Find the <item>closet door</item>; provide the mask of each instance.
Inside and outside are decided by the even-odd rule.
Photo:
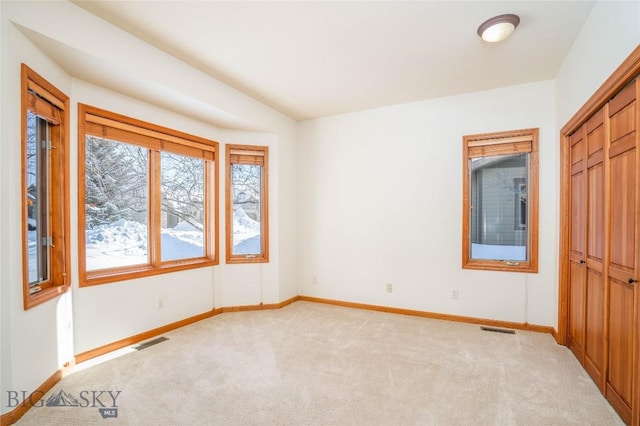
[[[605,150],[605,114],[603,108],[586,123],[586,172],[587,176],[586,181],[587,186],[586,195],[586,255],[585,288],[585,324],[584,367],[604,394],[605,388],[604,374],[605,368],[605,290],[604,268],[605,248],[605,164],[604,160]]]
[[[610,180],[609,185],[610,197],[610,240],[608,274],[609,298],[609,333],[608,372],[606,394],[608,400],[628,425],[631,421],[633,386],[634,370],[633,366],[634,320],[634,292],[638,290],[635,282],[638,278],[638,153],[638,121],[636,95],[636,81],[628,86],[609,102],[610,128]]]
[[[568,346],[604,393],[605,347],[605,282],[604,277],[605,231],[605,186],[604,153],[605,143],[604,110],[601,110],[570,137],[571,175],[570,269]]]
[[[586,149],[585,124],[570,136],[570,150],[571,172],[570,195],[571,199],[570,220],[569,291],[568,297],[569,301],[568,314],[568,346],[580,362],[584,365],[586,288],[585,278],[586,248],[586,176],[585,172],[586,160]]]

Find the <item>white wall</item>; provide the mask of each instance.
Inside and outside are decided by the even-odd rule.
[[[173,322],[198,314],[212,310],[217,304],[214,298],[214,285],[225,286],[222,281],[214,280],[214,267],[205,267],[191,270],[159,275],[146,278],[81,288],[74,284],[75,340],[75,354],[79,353]],[[173,129],[220,142],[227,133],[220,129],[162,109],[74,78],[71,103],[74,120],[77,115],[77,104],[81,103],[120,113],[137,119],[162,125],[168,123]],[[71,233],[72,253],[78,253],[77,214],[72,214]],[[77,164],[77,128],[71,127],[71,164]],[[224,233],[224,204],[218,211],[220,230]],[[71,187],[77,188],[77,170],[72,166]],[[78,200],[72,196],[71,212],[77,212]],[[75,254],[72,258],[72,270],[77,271],[78,260]],[[164,299],[164,308],[158,309],[158,298]],[[254,138],[254,143],[263,142],[258,138]],[[225,145],[220,145],[222,153]]]
[[[2,384],[11,382],[9,371],[10,360],[9,351],[4,349],[9,344],[9,339],[3,336],[10,336],[9,321],[9,303],[2,285],[0,284],[0,391],[4,396],[6,388]],[[0,117],[3,117],[3,112],[5,108],[5,103],[4,88],[6,84],[5,78],[6,74],[6,61],[2,60],[0,63]],[[4,145],[1,141],[8,140],[7,126],[0,126],[0,158],[4,158]],[[5,24],[3,17],[3,10],[0,6],[0,40],[6,40],[8,25]],[[0,262],[0,283],[6,282],[7,277],[2,262]],[[7,56],[6,52],[7,48],[5,43],[0,43],[0,58],[5,59]],[[7,225],[0,221],[0,235],[5,235]],[[4,258],[5,245],[0,240],[0,259]],[[3,197],[0,197],[0,212],[5,211],[6,205],[4,204]],[[0,170],[0,189],[4,180],[4,172]],[[0,410],[0,414],[4,411]]]
[[[0,2],[0,70],[2,101],[0,112],[0,180],[3,184],[0,214],[0,263],[0,305],[1,415],[13,409],[7,406],[7,390],[32,392],[74,355],[157,327],[202,313],[218,307],[280,302],[297,294],[293,266],[295,262],[295,162],[295,122],[280,113],[167,55],[67,2]],[[80,288],[78,280],[77,213],[77,102],[88,104],[220,142],[220,154],[223,159],[225,143],[268,145],[270,150],[270,263],[258,265],[224,265],[224,165],[220,162],[219,195],[220,265],[121,282]],[[20,65],[22,61],[71,97],[70,151],[71,159],[71,232],[72,292],[26,311],[22,307],[21,252],[20,210],[14,207],[21,205],[20,172],[20,122]],[[230,117],[235,128],[226,130],[215,123],[221,116],[223,121]],[[164,297],[164,309],[158,309],[158,297]]]
[[[556,86],[557,116],[558,130],[566,123],[640,43],[640,1],[599,1],[594,7],[589,17],[566,57],[556,77]]]
[[[297,276],[301,294],[336,299],[437,312],[530,323],[557,327],[559,154],[558,131],[640,42],[640,2],[602,1],[596,4],[589,18],[566,58],[556,80],[343,115],[302,123],[299,128],[298,239],[300,258]],[[540,126],[540,266],[538,275],[461,270],[461,137],[465,134],[514,129]],[[387,282],[394,283],[394,292],[388,295],[384,289]],[[460,300],[449,299],[453,288],[459,289]]]
[[[555,322],[557,268],[555,260],[557,210],[556,187],[558,178],[553,81],[537,83],[378,109],[308,121],[300,124],[298,154],[298,246],[300,253],[298,276],[301,294],[319,297],[434,312],[554,326]],[[540,265],[538,274],[463,270],[461,266],[462,184],[462,135],[540,127]],[[459,289],[459,300],[450,299],[451,289]],[[393,293],[387,294],[384,285],[393,282]]]
[[[40,305],[28,311],[23,310],[22,282],[21,227],[20,207],[22,202],[21,192],[20,111],[20,62],[26,62],[45,76],[58,88],[68,94],[71,87],[71,78],[50,59],[29,42],[12,26],[3,21],[3,43],[2,127],[1,152],[2,198],[7,207],[0,210],[0,223],[3,227],[0,242],[3,254],[1,259],[2,267],[2,345],[3,378],[1,386],[3,407],[6,401],[7,390],[30,391],[40,384],[67,361],[71,359],[73,352],[70,294],[66,294],[49,303]]]
[[[343,115],[296,124],[286,116],[150,46],[68,2],[0,2],[0,232],[0,392],[5,397],[7,390],[32,391],[74,354],[217,307],[278,302],[298,294],[454,314],[555,326],[557,318],[558,130],[640,41],[640,9],[637,2],[601,2],[597,3],[555,80]],[[86,288],[77,287],[77,216],[72,214],[73,292],[25,312],[22,308],[20,215],[14,207],[20,205],[19,99],[19,62],[25,62],[72,98],[72,166],[77,159],[75,102],[84,102],[198,135],[227,143],[256,143],[270,146],[270,184],[271,262],[267,265],[224,265],[224,238],[220,239],[221,266]],[[540,273],[534,274],[461,270],[461,135],[529,127],[540,127]],[[223,201],[224,175],[220,169],[220,231],[224,231]],[[215,121],[219,118],[236,123],[241,130],[225,130]],[[157,310],[157,296],[165,297],[165,309]],[[77,172],[72,168],[72,193],[77,183]],[[453,288],[459,289],[459,300],[449,299]],[[394,293],[385,293],[386,282],[394,283]],[[10,411],[3,397],[0,414]],[[72,195],[72,213],[78,202]]]

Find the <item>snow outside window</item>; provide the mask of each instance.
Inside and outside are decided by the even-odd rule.
[[[268,261],[268,250],[267,191],[267,147],[227,145],[227,263],[262,262]]]
[[[84,201],[80,206],[79,222],[84,229],[80,236],[80,246],[85,249],[80,261],[81,285],[93,285],[184,269],[217,264],[216,252],[217,238],[215,224],[217,189],[217,164],[215,160],[218,143],[85,105],[79,104],[84,143],[80,150],[80,177],[84,185],[79,192]]]

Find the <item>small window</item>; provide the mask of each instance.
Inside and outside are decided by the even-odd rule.
[[[268,148],[260,146],[232,145],[227,145],[226,153],[226,258],[228,263],[268,262],[268,175],[267,171],[268,157]]]
[[[23,166],[22,185],[23,200],[22,204],[23,242],[23,294],[24,308],[28,309],[54,297],[68,289],[70,280],[69,231],[68,201],[69,197],[69,177],[68,134],[67,130],[68,116],[68,97],[24,64],[21,71],[22,85],[22,162]]]
[[[79,104],[80,123],[79,176],[79,197],[84,202],[79,203],[81,285],[90,285],[210,265],[217,263],[216,251],[217,241],[216,223],[217,185],[217,143],[85,105]]]
[[[463,139],[464,163],[463,189],[464,193],[463,236],[463,268],[531,272],[537,272],[538,226],[537,222],[538,204],[538,128],[525,130],[466,136]]]

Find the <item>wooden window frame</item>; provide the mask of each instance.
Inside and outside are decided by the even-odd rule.
[[[226,239],[226,263],[231,264],[254,263],[265,263],[269,262],[269,238],[268,199],[268,147],[264,146],[244,145],[231,145],[226,145],[226,185],[225,195]],[[236,255],[232,254],[233,243],[232,228],[233,214],[231,190],[231,176],[232,164],[261,164],[262,165],[261,192],[261,241],[262,253],[253,255]]]
[[[56,145],[48,149],[49,161],[49,192],[50,205],[47,213],[50,223],[49,227],[51,242],[49,246],[49,279],[39,284],[40,291],[30,295],[28,256],[26,254],[28,248],[27,234],[28,230],[28,205],[26,197],[22,197],[22,262],[23,284],[23,307],[27,310],[56,297],[67,291],[70,287],[71,277],[69,232],[70,228],[69,205],[70,196],[69,187],[69,97],[62,92],[25,64],[21,64],[21,182],[22,194],[27,194],[27,110],[49,123]]]
[[[80,287],[89,286],[190,269],[215,265],[219,263],[217,247],[219,243],[218,224],[218,181],[219,169],[218,152],[219,146],[218,142],[191,135],[84,104],[78,104],[78,234]],[[86,193],[85,186],[86,176],[85,171],[86,135],[92,135],[120,142],[147,148],[150,155],[148,189],[149,202],[148,215],[148,264],[110,268],[90,271],[86,271],[86,210],[85,205]],[[205,160],[204,217],[204,253],[202,257],[163,261],[160,256],[160,155],[163,151],[198,158]]]
[[[462,246],[462,268],[468,269],[536,273],[538,272],[538,172],[539,167],[538,146],[539,128],[527,129],[463,136],[463,203]],[[476,259],[471,258],[471,246],[470,181],[470,170],[469,163],[471,158],[499,155],[517,154],[518,153],[529,153],[528,187],[528,210],[527,249],[528,259],[523,261]]]

